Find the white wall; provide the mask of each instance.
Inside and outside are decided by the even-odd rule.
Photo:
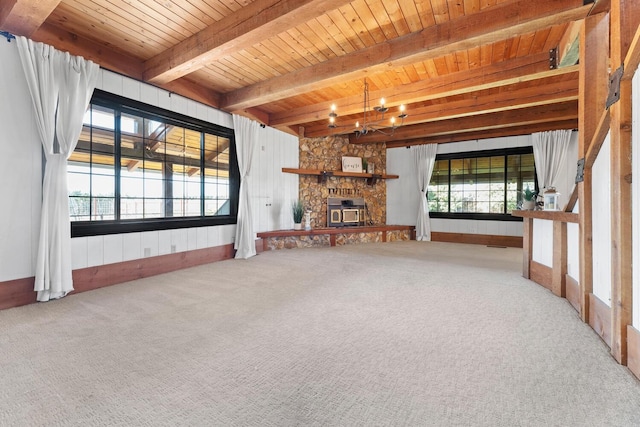
[[[293,201],[298,198],[298,174],[282,173],[282,167],[297,168],[299,164],[299,145],[297,137],[283,133],[272,128],[260,128],[260,138],[254,154],[252,166],[254,170],[249,178],[252,197],[252,206],[255,232],[268,231],[293,228],[293,218],[291,212],[291,206]]]
[[[0,61],[2,73],[0,80],[0,221],[0,281],[4,281],[34,276],[35,267],[35,256],[38,240],[40,218],[42,166],[41,145],[36,128],[27,86],[20,63],[15,41],[8,43],[0,37]]]
[[[387,224],[400,225],[416,225],[418,208],[418,203],[421,197],[418,189],[417,176],[410,149],[404,147],[400,148],[387,149],[386,162],[386,170],[388,174],[395,174],[399,175],[399,179],[390,179],[386,180],[386,191],[387,195],[386,206],[386,220]]]
[[[605,303],[610,306],[611,290],[611,213],[609,207],[611,203],[610,196],[611,187],[610,172],[610,137],[607,135],[592,169],[592,192],[593,254],[593,294]]]
[[[387,180],[387,223],[398,225],[416,225],[418,203],[420,199],[420,194],[417,187],[417,179],[410,148],[401,147],[387,150],[387,173],[399,175],[399,179]],[[514,236],[522,236],[522,222],[507,221],[462,220],[438,218],[431,218],[431,230],[437,232],[446,232]],[[523,136],[468,141],[455,143],[439,144],[437,154],[497,149],[511,147],[532,146],[531,135]]]
[[[637,177],[640,177],[640,67],[635,73],[632,84],[632,115],[632,176],[636,177],[632,182],[632,221],[633,239],[632,248],[633,276],[632,299],[632,324],[635,328],[640,330],[640,214],[640,181]]]
[[[580,255],[579,224],[575,223],[567,223],[567,274],[577,281],[579,284],[580,280],[580,264],[579,266]],[[575,213],[579,213],[578,204],[575,205],[573,212]]]
[[[553,221],[537,219],[533,219],[533,224],[532,260],[549,267],[553,267]]]
[[[3,40],[0,44],[0,60],[4,77],[0,81],[0,91],[3,101],[0,105],[0,146],[3,154],[0,158],[0,194],[2,206],[0,211],[0,282],[33,276],[35,269],[35,254],[38,240],[41,199],[42,154],[33,116],[28,89],[22,71],[15,42],[7,43]],[[72,262],[75,269],[228,244],[234,241],[235,225],[217,226],[72,238]],[[263,210],[259,210],[256,232],[284,227],[285,217],[283,206],[290,206],[290,200],[298,197],[297,176],[281,173],[281,166],[297,166],[298,147],[297,138],[274,129],[263,128],[259,148],[254,155],[254,180],[249,181],[251,194],[268,195],[272,200],[269,220],[263,220]],[[96,88],[102,90],[222,126],[234,128],[231,115],[186,98],[112,72],[101,69]]]

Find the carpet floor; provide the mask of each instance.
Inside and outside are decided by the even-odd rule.
[[[521,249],[411,241],[336,247],[269,251],[247,260],[223,261],[79,294],[56,301],[0,311],[0,426],[172,426],[177,425],[242,426],[640,426],[640,383],[626,368],[614,362],[607,347],[566,301],[521,276]]]

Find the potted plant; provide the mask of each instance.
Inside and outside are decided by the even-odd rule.
[[[298,230],[302,228],[302,221],[304,213],[304,209],[303,204],[300,200],[297,200],[292,203],[292,212],[294,223],[294,229]]]
[[[525,190],[523,192],[523,198],[522,209],[525,210],[534,210],[536,205],[536,196],[537,196],[536,192],[531,190],[529,186],[527,186]]]

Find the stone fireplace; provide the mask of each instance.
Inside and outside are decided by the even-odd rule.
[[[328,226],[328,203],[330,199],[362,199],[367,208],[367,225],[382,225],[386,223],[386,185],[384,180],[378,180],[372,185],[368,185],[367,180],[363,178],[329,176],[324,180],[320,180],[315,176],[299,175],[299,199],[304,203],[305,209],[311,210],[311,227],[316,228]],[[386,147],[384,143],[362,145],[349,143],[347,136],[333,136],[321,138],[300,138],[299,169],[318,169],[330,171],[341,171],[342,156],[360,157],[366,159],[369,164],[374,164],[376,174],[386,173]]]

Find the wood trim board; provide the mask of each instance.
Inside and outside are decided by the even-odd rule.
[[[519,248],[523,248],[523,237],[519,236],[505,236],[497,235],[475,234],[460,233],[440,232],[432,232],[431,237],[432,241],[437,242],[462,243],[467,244],[475,244],[491,246],[501,246]]]
[[[576,311],[580,314],[580,286],[578,282],[568,274],[564,277],[566,277],[566,298]]]
[[[627,365],[633,374],[640,379],[640,331],[631,325],[627,325],[627,349],[628,353],[627,358]]]
[[[32,290],[34,289],[35,277],[24,278],[2,282],[0,282],[0,310],[16,307],[29,304],[36,302],[36,292]]]
[[[611,308],[596,296],[592,292],[589,296],[589,324],[592,328],[602,339],[611,348]]]
[[[545,265],[532,260],[530,262],[530,279],[551,291],[553,290],[553,269]]]
[[[74,290],[71,294],[78,293],[152,276],[199,265],[234,258],[235,251],[232,244],[221,246],[140,259],[74,270],[73,272]],[[36,302],[36,293],[33,289],[35,277],[0,282],[0,310],[30,304]]]

